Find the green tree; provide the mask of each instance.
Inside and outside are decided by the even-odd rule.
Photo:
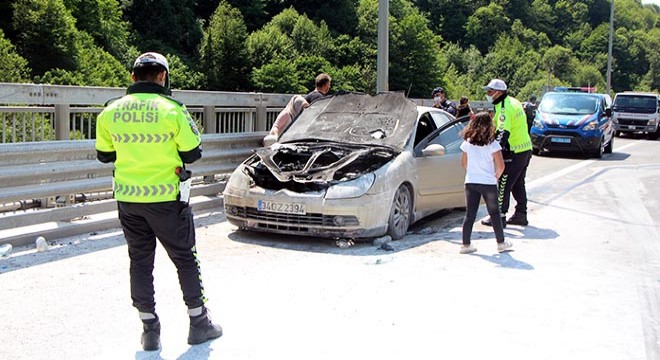
[[[243,90],[247,89],[247,49],[245,43],[247,36],[247,31],[240,11],[232,6],[226,1],[222,1],[212,16],[202,42],[201,55],[202,68],[206,69],[207,87],[212,90],[228,90],[232,91]]]
[[[120,87],[126,87],[130,82],[129,73],[124,65],[107,52],[95,45],[92,36],[84,32],[78,34],[77,45],[78,51],[74,56],[74,60],[76,64],[76,68],[72,70],[58,69],[54,69],[47,71],[42,77],[37,77],[37,81],[41,83],[68,85],[93,86]]]
[[[77,32],[75,25],[75,20],[71,14],[66,8],[61,0],[17,0],[14,6],[13,28],[18,35],[16,45],[18,51],[29,63],[34,75],[40,76],[50,69],[72,70],[76,68],[75,57],[78,51],[76,42]]]
[[[301,82],[296,70],[295,64],[289,61],[282,59],[274,59],[273,61],[253,71],[251,77],[252,83],[257,91],[280,93],[300,94],[308,91],[304,84]]]
[[[426,19],[418,12],[414,11],[395,23],[392,30],[389,74],[390,72],[390,90],[404,90],[412,97],[427,97],[429,91],[441,83],[440,55],[439,48],[441,37],[437,36],[428,28]]]
[[[195,0],[121,0],[124,7],[124,18],[131,23],[132,27],[135,32],[136,45],[140,51],[157,51],[163,53],[172,53],[192,58],[197,54],[198,48],[203,35],[201,25],[194,12]]]
[[[203,89],[205,80],[204,74],[193,69],[181,60],[181,58],[173,54],[166,55],[170,70],[169,76],[170,78],[170,85],[172,89],[197,90]]]
[[[466,36],[470,43],[476,46],[483,54],[487,53],[489,47],[494,43],[501,33],[505,32],[510,25],[510,20],[502,6],[495,3],[491,3],[487,6],[479,7],[469,18],[465,28],[466,32]]]
[[[76,20],[76,26],[77,30],[86,32],[92,36],[96,44],[111,54],[122,62],[128,64],[132,59],[128,59],[129,45],[129,24],[122,19],[122,12],[118,0],[64,0],[65,5],[69,9]]]
[[[543,55],[542,61],[544,69],[548,70],[554,75],[561,79],[565,79],[567,80],[571,78],[573,74],[572,59],[573,59],[572,52],[568,49],[559,45],[555,45],[547,50]]]
[[[469,0],[415,0],[414,2],[421,11],[428,14],[429,26],[435,33],[441,35],[446,41],[458,43],[464,46],[470,45],[466,42],[465,33],[465,27],[468,21],[468,17],[473,14],[477,8],[487,5],[488,1],[480,0],[475,1]]]
[[[15,46],[6,38],[2,29],[0,29],[0,82],[24,82],[29,80],[29,73],[28,62],[16,52]]]
[[[492,78],[500,78],[506,81],[509,88],[512,93],[517,93],[528,82],[532,80],[537,76],[540,57],[534,50],[527,47],[518,39],[506,34],[502,34],[491,49],[491,52],[486,55],[484,70],[481,76],[482,85]]]

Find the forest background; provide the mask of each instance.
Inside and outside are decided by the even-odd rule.
[[[28,82],[88,86],[123,87],[129,85],[131,63],[141,52],[154,51],[165,53],[170,63],[172,87],[179,89],[305,93],[313,89],[315,76],[322,71],[333,76],[333,90],[375,92],[376,82],[378,0],[7,0],[0,2],[0,82]],[[610,1],[604,0],[390,0],[389,90],[404,91],[411,97],[427,98],[434,87],[443,86],[452,100],[464,95],[476,100],[485,99],[481,87],[495,76],[508,82],[512,94],[521,99],[541,92],[545,85],[596,86],[600,92],[605,90],[609,31]],[[629,90],[660,91],[660,7],[637,0],[615,0],[612,87],[614,92]]]

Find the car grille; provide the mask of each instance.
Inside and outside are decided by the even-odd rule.
[[[338,215],[331,215],[315,213],[309,213],[304,215],[276,213],[277,212],[260,211],[252,207],[236,207],[236,216],[252,220],[259,222],[259,227],[287,230],[305,231],[305,226],[341,227],[352,227],[359,226],[359,220],[354,216],[340,215],[343,219],[343,224],[337,225],[334,220]],[[263,222],[269,222],[272,224],[267,224]]]
[[[617,122],[621,125],[627,125],[642,126],[646,126],[648,122],[648,120],[630,119],[623,118],[619,118]]]
[[[553,130],[544,132],[544,135],[547,136],[554,136],[571,137],[576,138],[581,137],[579,133],[574,132],[556,131],[551,131]]]
[[[568,125],[550,124],[546,123],[546,125],[548,128],[552,128],[571,129],[576,129],[580,126],[576,125]]]

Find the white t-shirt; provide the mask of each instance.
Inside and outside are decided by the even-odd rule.
[[[478,146],[471,144],[464,140],[460,147],[462,151],[466,153],[468,158],[467,165],[467,169],[465,179],[465,183],[496,185],[497,183],[497,179],[495,175],[495,168],[493,156],[493,153],[501,150],[501,146],[498,142],[494,141],[487,145],[482,146]]]

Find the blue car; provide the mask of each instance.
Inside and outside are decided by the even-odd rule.
[[[563,91],[547,92],[542,98],[530,131],[533,147],[533,153],[537,155],[547,152],[555,151],[578,152],[588,156],[600,158],[606,153],[612,153],[614,134],[614,127],[612,122],[611,97],[605,94]]]

